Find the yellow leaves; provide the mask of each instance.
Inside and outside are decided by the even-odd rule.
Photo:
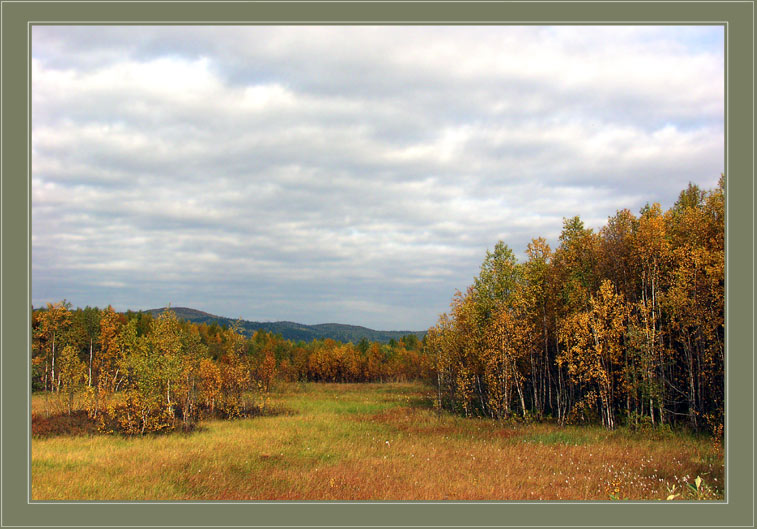
[[[567,365],[568,373],[576,383],[596,384],[603,404],[603,422],[608,425],[612,424],[610,408],[610,397],[613,393],[614,380],[609,371],[620,371],[622,367],[623,342],[627,323],[627,309],[621,295],[616,293],[614,285],[605,279],[596,295],[590,299],[590,310],[572,314],[563,320],[559,334],[560,340],[565,346],[562,353],[558,358],[559,365]]]
[[[70,345],[66,345],[62,350],[58,359],[58,366],[60,371],[61,383],[64,387],[79,387],[86,381],[86,366],[78,357],[78,353],[74,347]]]
[[[257,377],[261,384],[262,389],[264,392],[268,392],[277,373],[276,362],[275,358],[270,351],[266,353],[265,357],[257,369]]]
[[[217,363],[208,358],[204,358],[200,360],[199,371],[199,386],[200,392],[199,399],[212,411],[215,407],[215,402],[221,390],[222,382],[221,373]]]
[[[59,332],[61,331],[70,325],[71,314],[65,302],[61,302],[57,303],[47,303],[47,310],[40,313],[39,318],[40,331],[43,333],[48,333]]]
[[[71,315],[66,302],[54,303],[47,303],[47,309],[38,313],[36,320],[36,327],[33,333],[33,349],[41,354],[49,365],[50,371],[54,378],[56,369],[55,364],[56,350],[60,349],[61,338],[64,333],[71,325]],[[50,381],[50,389],[57,388],[52,378]]]

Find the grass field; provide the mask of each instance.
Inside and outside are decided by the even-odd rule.
[[[723,499],[723,458],[710,439],[681,433],[635,433],[625,430],[608,431],[597,427],[558,427],[550,424],[504,425],[484,419],[466,419],[433,410],[429,389],[419,384],[292,384],[275,389],[271,403],[288,413],[231,421],[208,421],[195,432],[129,438],[95,434],[33,436],[32,445],[32,499],[37,500],[67,499],[84,500],[271,500],[560,500],[609,499],[611,494],[620,499],[664,499],[701,475],[707,485],[704,498]],[[33,396],[33,415],[43,413],[44,396]]]

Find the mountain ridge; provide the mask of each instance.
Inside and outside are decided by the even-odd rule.
[[[145,310],[140,312],[150,313],[154,318],[167,310],[173,311],[177,317],[195,323],[203,323],[210,324],[215,322],[221,325],[232,326],[238,322],[242,332],[249,337],[258,330],[280,334],[284,339],[309,342],[314,340],[331,338],[337,341],[358,343],[363,338],[369,341],[387,343],[392,339],[397,340],[408,335],[414,335],[421,340],[427,331],[394,330],[388,331],[376,330],[357,325],[333,323],[325,323],[310,325],[289,321],[261,322],[220,316],[188,307],[165,307]]]

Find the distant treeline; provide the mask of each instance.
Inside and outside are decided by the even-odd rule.
[[[681,423],[722,433],[724,405],[724,176],[716,189],[704,191],[691,183],[670,210],[663,211],[659,204],[646,205],[637,217],[628,210],[619,210],[598,233],[586,228],[578,217],[565,220],[557,249],[552,250],[543,238],[533,239],[527,249],[528,260],[518,264],[511,250],[501,242],[485,258],[479,275],[465,293],[456,294],[450,310],[426,336],[427,349],[434,361],[438,405],[466,414],[504,418],[512,416],[556,418],[559,422],[592,421],[612,428],[621,422],[631,425]]]
[[[83,394],[90,417],[99,421],[102,430],[135,434],[190,426],[201,416],[240,417],[259,410],[274,380],[344,382],[403,380],[428,377],[429,363],[421,352],[421,343],[414,334],[385,345],[364,340],[356,344],[336,342],[330,339],[296,343],[260,330],[248,339],[238,328],[180,320],[170,309],[154,319],[150,313],[117,313],[110,307],[102,309],[88,307],[74,310],[65,301],[32,311],[32,389],[53,392],[65,402],[70,414],[74,398]]]
[[[428,379],[435,383],[437,405],[460,413],[503,419],[551,419],[560,422],[596,422],[612,428],[621,423],[632,426],[681,423],[722,433],[724,405],[724,180],[715,189],[706,192],[691,184],[667,212],[657,204],[645,206],[638,216],[621,209],[596,233],[577,217],[566,219],[555,251],[541,237],[530,241],[526,261],[518,264],[512,251],[501,241],[488,253],[472,286],[454,297],[451,308],[420,342],[415,334],[384,344],[362,340],[356,344],[325,340],[298,343],[261,330],[246,338],[238,327],[184,321],[168,310],[155,318],[149,313],[117,313],[111,308],[72,309],[64,302],[33,311],[32,388],[58,394],[71,410],[74,395],[85,395],[89,412],[104,430],[141,433],[190,425],[202,416],[237,417],[247,415],[259,408],[274,380],[346,382]]]
[[[204,323],[209,324],[216,322],[221,325],[234,326],[241,332],[247,336],[251,336],[256,332],[260,330],[275,334],[293,342],[332,339],[336,341],[357,343],[364,339],[371,342],[388,343],[392,340],[399,340],[409,334],[415,334],[420,340],[425,335],[425,331],[379,331],[360,326],[331,323],[323,324],[309,325],[286,321],[266,322],[260,322],[228,318],[185,307],[170,307],[177,317],[196,323]],[[157,318],[165,309],[151,309],[147,311]]]

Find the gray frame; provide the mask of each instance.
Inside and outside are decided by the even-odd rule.
[[[0,308],[1,435],[0,526],[95,527],[113,526],[234,527],[263,526],[314,527],[456,526],[467,527],[649,527],[754,527],[754,37],[754,3],[748,0],[730,1],[684,0],[662,1],[540,1],[498,0],[473,2],[433,1],[232,1],[177,0],[173,1],[38,1],[2,0],[2,135],[0,184],[2,205],[1,303]],[[726,501],[714,503],[652,502],[449,502],[444,504],[423,502],[29,502],[30,457],[29,392],[28,382],[30,318],[30,150],[29,65],[30,28],[32,23],[198,23],[393,24],[723,24],[726,37],[726,81],[727,267],[726,277],[727,373]]]

